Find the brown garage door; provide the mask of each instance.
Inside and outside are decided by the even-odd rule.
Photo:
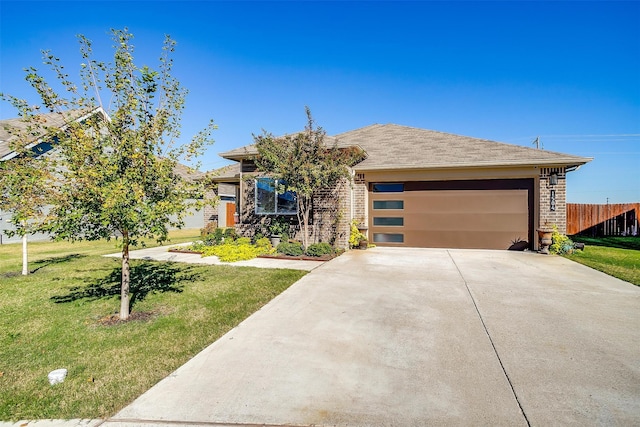
[[[375,244],[383,246],[395,246],[457,248],[507,249],[516,241],[532,242],[533,180],[511,180],[453,181],[389,183],[371,183],[369,200],[370,236]]]

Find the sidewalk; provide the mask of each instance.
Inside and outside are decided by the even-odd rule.
[[[97,427],[104,423],[106,420],[98,419],[72,419],[70,420],[22,420],[15,423],[0,421],[0,427]]]

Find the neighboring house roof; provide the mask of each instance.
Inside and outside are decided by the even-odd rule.
[[[44,128],[51,127],[62,128],[73,121],[82,119],[96,113],[101,113],[108,119],[107,115],[101,107],[93,109],[80,109],[68,111],[64,113],[47,113],[36,116],[34,120]],[[0,161],[8,160],[13,157],[14,153],[10,146],[12,141],[17,139],[16,132],[26,131],[28,124],[21,118],[14,118],[0,120]],[[176,163],[173,171],[177,175],[186,180],[198,180],[203,178],[206,174],[194,169],[180,163]],[[32,137],[33,145],[45,134]]]
[[[210,178],[214,181],[221,181],[228,182],[239,181],[240,177],[240,163],[235,163],[233,164],[227,165],[218,169],[213,170],[210,174]]]
[[[176,163],[172,171],[178,176],[185,180],[190,181],[197,181],[204,178],[206,174],[202,172],[192,168],[180,163]]]
[[[331,137],[333,141],[337,140],[339,147],[360,146],[366,153],[367,157],[353,168],[357,171],[380,170],[456,168],[465,167],[524,166],[532,165],[547,166],[559,165],[577,166],[590,162],[592,158],[583,157],[503,143],[488,140],[393,124],[375,124]],[[219,154],[223,157],[232,160],[238,160],[258,155],[254,144]]]
[[[26,122],[21,118],[13,118],[0,120],[0,160],[3,160],[13,152],[11,148],[11,142],[18,139],[15,133],[25,132],[30,124]],[[36,116],[35,120],[37,124],[43,126],[43,128],[50,127],[62,128],[69,123],[91,113],[92,109],[78,109],[63,113],[55,112],[41,114]],[[30,142],[35,142],[44,135],[40,134],[32,138]],[[102,111],[102,108],[96,108],[95,111]]]

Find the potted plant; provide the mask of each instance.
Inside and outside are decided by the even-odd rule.
[[[350,235],[349,242],[351,248],[367,249],[368,245],[368,241],[367,237],[358,227],[359,222],[356,218],[351,221]]]
[[[539,241],[540,246],[539,253],[545,254],[549,254],[549,248],[552,243],[553,227],[546,222],[545,225],[537,229]]]
[[[288,239],[289,225],[285,218],[281,217],[274,217],[271,222],[268,228],[270,235],[271,244],[274,248],[278,246],[283,238]]]
[[[368,240],[366,238],[359,240],[359,246],[358,244],[359,249],[363,250],[368,248]]]

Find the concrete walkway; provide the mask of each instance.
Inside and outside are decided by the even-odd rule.
[[[103,424],[104,427],[200,425],[303,425],[372,426],[475,425],[640,425],[640,288],[559,257],[501,251],[374,248],[366,251],[351,251],[319,267]]]
[[[199,254],[191,253],[169,252],[169,248],[175,248],[181,246],[187,246],[191,243],[186,243],[179,245],[164,246],[135,250],[130,252],[130,259],[139,259],[161,261],[183,262],[196,264],[219,265],[228,265],[240,267],[274,268],[291,269],[310,271],[322,265],[324,261],[291,260],[289,259],[264,258],[256,258],[249,260],[230,263],[221,261],[215,256],[203,257]],[[114,253],[105,256],[120,258],[122,253]]]

